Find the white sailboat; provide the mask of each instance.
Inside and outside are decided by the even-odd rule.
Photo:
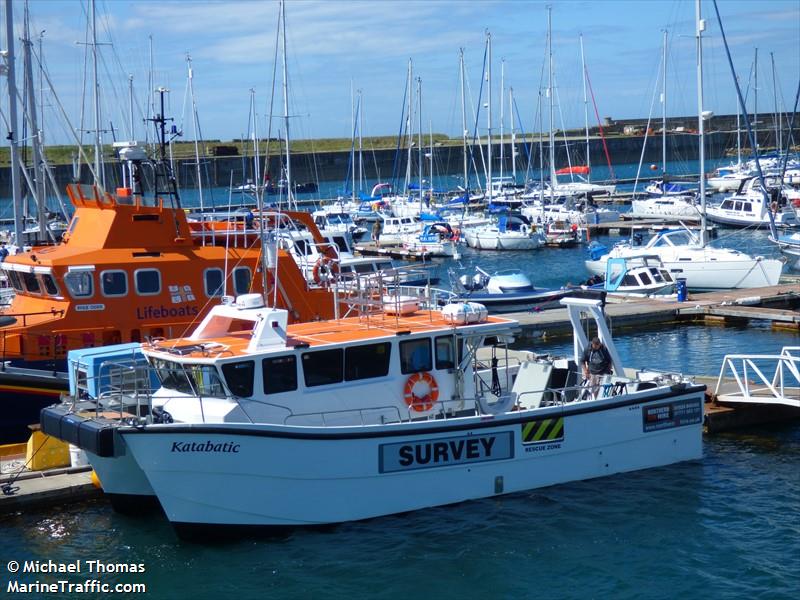
[[[726,248],[714,248],[707,245],[705,238],[706,232],[705,179],[700,178],[700,190],[702,223],[699,237],[687,230],[662,231],[654,235],[644,249],[629,243],[618,244],[606,255],[593,257],[585,263],[588,270],[598,276],[606,273],[606,263],[609,258],[627,258],[644,252],[657,256],[675,277],[685,279],[687,287],[694,289],[717,289],[748,288],[777,285],[783,266],[782,261],[759,256],[753,257],[743,252]],[[704,142],[705,120],[712,115],[703,110],[702,32],[705,28],[705,21],[701,19],[700,0],[696,1],[696,25],[698,109],[699,151],[700,172],[704,172],[705,161]]]

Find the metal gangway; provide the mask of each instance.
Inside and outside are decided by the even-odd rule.
[[[755,354],[731,354],[724,357],[715,391],[717,402],[775,405],[784,405],[800,409],[800,346],[787,346],[777,355]]]

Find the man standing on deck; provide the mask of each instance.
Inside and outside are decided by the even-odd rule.
[[[611,367],[612,361],[609,352],[598,337],[594,337],[588,347],[584,350],[581,362],[583,369],[584,378],[592,390],[592,394],[596,399],[599,389],[600,382],[603,376],[612,372]]]

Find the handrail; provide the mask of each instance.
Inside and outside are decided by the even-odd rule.
[[[727,373],[733,378],[744,401],[750,402],[786,404],[800,407],[800,399],[788,398],[787,389],[795,390],[795,385],[800,388],[800,356],[795,356],[791,352],[800,352],[800,346],[788,346],[781,349],[781,354],[731,354],[724,357],[715,389],[715,396],[719,396]],[[774,366],[774,372],[770,377],[764,372]],[[769,396],[757,396],[758,392],[769,392]]]

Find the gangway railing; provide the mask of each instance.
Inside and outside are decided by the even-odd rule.
[[[800,346],[786,346],[777,355],[759,354],[731,354],[724,357],[714,394],[719,401],[759,404],[774,404],[800,408]],[[731,391],[726,390],[725,386],[731,387],[731,378],[736,387]]]

